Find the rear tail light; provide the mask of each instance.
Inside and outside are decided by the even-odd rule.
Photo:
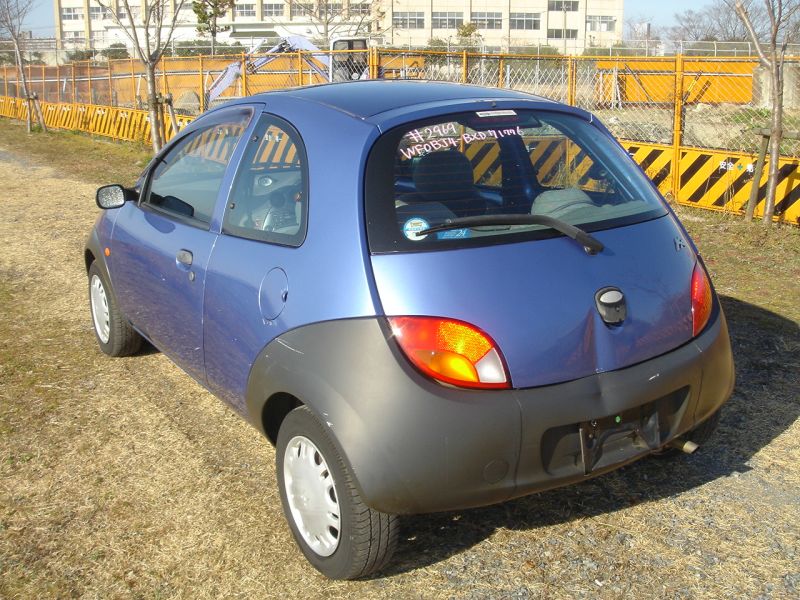
[[[710,282],[704,269],[698,261],[695,266],[693,271],[691,285],[692,318],[693,324],[693,336],[697,336],[704,328],[708,322],[711,313],[712,305],[712,295]]]
[[[456,320],[432,317],[404,317],[388,318],[394,337],[409,360],[423,373],[437,380],[461,387],[490,389],[495,388],[509,388],[510,384],[500,351],[490,337],[472,325]]]

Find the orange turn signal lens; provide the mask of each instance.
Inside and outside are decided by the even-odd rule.
[[[712,295],[710,282],[704,269],[698,261],[695,266],[693,271],[691,283],[692,320],[693,326],[693,336],[697,336],[706,326],[711,315],[712,303]]]
[[[430,377],[456,386],[480,388],[509,388],[510,384],[501,354],[490,337],[475,327],[461,321],[432,317],[390,317],[389,322],[396,340],[407,357],[417,368]]]

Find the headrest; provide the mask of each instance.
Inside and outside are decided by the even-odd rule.
[[[424,195],[428,201],[445,201],[449,199],[461,198],[475,193],[472,167],[468,158],[460,152],[452,150],[429,153],[422,157],[414,168],[413,179],[417,192]]]

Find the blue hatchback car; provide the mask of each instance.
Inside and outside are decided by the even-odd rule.
[[[731,349],[723,313],[696,247],[655,188],[598,120],[585,111],[515,91],[431,82],[363,81],[273,92],[229,103],[196,119],[153,159],[133,190],[114,185],[97,190],[101,214],[84,249],[93,324],[101,351],[113,356],[133,355],[145,338],[267,436],[276,447],[278,482],[285,515],[300,548],[313,566],[332,578],[359,578],[383,568],[397,543],[398,515],[477,507],[576,482],[668,448],[690,451],[709,436],[735,381]]]

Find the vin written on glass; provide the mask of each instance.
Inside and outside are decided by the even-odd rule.
[[[416,144],[411,143],[405,148],[401,147],[400,151],[404,158],[409,159],[415,156],[420,156],[438,150],[457,147],[459,142],[470,143],[490,139],[498,139],[509,136],[522,136],[523,132],[518,126],[514,128],[496,129],[466,133],[456,137],[446,136],[440,137],[422,138],[418,141],[419,130],[412,130],[404,136],[408,142],[417,142]],[[423,128],[423,134],[426,129],[434,129],[435,128]],[[452,124],[443,124],[447,126]]]

